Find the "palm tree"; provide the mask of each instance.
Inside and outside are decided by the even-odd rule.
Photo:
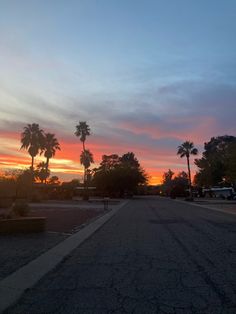
[[[40,183],[46,182],[46,180],[50,175],[50,171],[47,167],[47,164],[45,162],[41,162],[37,165],[37,169],[35,173],[36,178],[40,180],[42,182]]]
[[[90,167],[91,163],[95,163],[94,162],[93,154],[88,150],[85,150],[81,152],[80,158],[80,162],[84,167],[85,171],[84,172],[84,185],[86,181],[86,176],[88,168]]]
[[[80,137],[80,139],[83,145],[83,149],[85,152],[85,145],[86,137],[90,135],[91,134],[90,132],[90,128],[87,123],[88,122],[82,121],[81,122],[80,120],[79,125],[76,125],[76,129],[75,134],[76,136]]]
[[[177,154],[180,155],[181,158],[186,157],[187,159],[188,174],[189,184],[190,196],[192,199],[192,193],[191,176],[190,165],[189,158],[190,160],[190,155],[197,155],[198,153],[198,149],[194,147],[194,143],[189,141],[185,141],[185,142],[181,144],[178,148]]]
[[[80,141],[81,141],[83,146],[83,150],[80,156],[80,161],[81,163],[84,167],[84,189],[87,188],[86,176],[87,170],[92,162],[94,162],[92,153],[90,153],[90,151],[85,149],[85,145],[86,137],[90,135],[91,133],[90,128],[87,123],[86,121],[80,121],[78,125],[76,125],[76,129],[75,134],[76,136],[80,137]],[[84,195],[84,199],[88,199],[88,193],[87,193],[85,194]]]
[[[34,166],[34,160],[35,156],[39,153],[39,151],[43,149],[43,147],[44,133],[42,129],[40,129],[38,124],[34,123],[32,124],[28,124],[26,125],[28,126],[24,127],[24,130],[21,134],[21,149],[27,149],[31,157],[31,168],[33,172]]]
[[[47,133],[46,133],[44,137],[44,141],[43,145],[44,155],[46,159],[46,171],[47,171],[49,166],[49,162],[50,158],[54,157],[56,152],[56,150],[60,150],[60,145],[56,137],[55,138],[55,134]]]

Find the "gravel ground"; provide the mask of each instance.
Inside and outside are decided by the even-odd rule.
[[[209,200],[211,199],[205,200],[199,200],[195,199],[195,203],[212,208],[216,208],[219,209],[236,213],[236,201],[218,200]]]
[[[42,233],[38,234],[29,234],[5,235],[1,235],[0,238],[1,255],[0,256],[0,280],[4,278],[40,255],[49,249],[65,239],[67,235],[52,233]]]
[[[34,234],[26,234],[4,235],[0,235],[0,245],[1,249],[0,262],[0,280],[4,278],[40,255],[49,249],[53,247],[87,223],[104,213],[104,209],[94,204],[90,206],[95,208],[88,208],[84,209],[78,208],[78,204],[75,206],[74,202],[68,203],[63,203],[59,204],[50,202],[50,204],[39,204],[32,206],[30,216],[47,217],[46,229],[46,233]]]
[[[52,207],[48,208],[39,208],[31,210],[30,216],[46,217],[47,219],[46,227],[47,231],[60,232],[67,233],[71,233],[71,234],[77,230],[79,226],[85,224],[99,216],[104,212],[103,208],[80,209],[71,207],[65,208],[55,208]]]

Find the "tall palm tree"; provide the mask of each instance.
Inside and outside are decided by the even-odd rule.
[[[56,150],[60,150],[60,145],[56,137],[55,138],[55,134],[47,133],[44,136],[44,141],[43,145],[44,155],[46,159],[46,171],[48,171],[49,166],[49,162],[50,158],[54,157],[56,152]]]
[[[30,155],[31,157],[31,168],[33,172],[34,166],[34,160],[35,156],[39,153],[39,151],[43,149],[44,135],[44,133],[42,129],[40,129],[39,125],[35,123],[32,124],[28,124],[26,125],[28,126],[24,127],[24,130],[21,134],[21,149],[26,149]]]
[[[79,137],[80,137],[80,139],[83,145],[83,149],[85,152],[85,145],[86,137],[90,135],[91,133],[90,128],[87,123],[88,122],[82,121],[81,120],[77,126],[76,124],[76,128],[75,135]]]
[[[84,172],[84,185],[86,181],[86,176],[88,168],[90,167],[91,163],[95,163],[94,162],[93,154],[88,150],[85,150],[81,152],[80,158],[80,162],[84,167],[85,171]]]
[[[83,148],[83,152],[81,153],[80,160],[81,162],[81,156],[83,160],[86,164],[87,155],[86,151],[85,146],[86,137],[90,135],[91,133],[90,128],[87,123],[86,121],[80,121],[78,125],[76,125],[76,129],[75,134],[77,137],[80,137],[80,141],[82,142]],[[83,165],[84,165],[84,178],[85,180],[86,174],[86,168],[83,162],[80,163]],[[84,185],[85,185],[85,181],[84,180]]]
[[[186,157],[187,159],[188,174],[189,184],[190,196],[192,199],[192,189],[191,178],[190,163],[189,158],[190,160],[190,155],[197,155],[198,153],[198,149],[194,147],[194,143],[189,141],[185,141],[185,142],[181,144],[178,148],[177,154],[180,155],[181,158]]]

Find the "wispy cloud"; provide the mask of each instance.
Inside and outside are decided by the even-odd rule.
[[[182,7],[181,19],[176,10],[158,2],[151,2],[149,6],[142,4],[135,6],[135,12],[127,10],[128,3],[120,1],[119,6],[104,0],[106,4],[102,10],[100,6],[92,6],[86,2],[73,4],[70,8],[62,2],[58,7],[23,2],[12,7],[6,3],[0,13],[1,20],[0,41],[0,136],[1,144],[0,149],[1,167],[27,165],[27,152],[20,151],[20,134],[26,124],[36,122],[46,131],[55,133],[63,149],[50,164],[54,172],[73,176],[80,175],[82,168],[79,162],[81,143],[74,135],[75,125],[80,121],[87,121],[92,128],[92,135],[88,138],[87,145],[94,154],[96,163],[100,163],[101,155],[115,153],[122,154],[128,151],[134,151],[147,171],[159,180],[163,170],[170,168],[176,171],[185,168],[185,161],[176,157],[176,148],[183,140],[192,139],[201,151],[204,143],[214,136],[225,134],[235,134],[236,98],[236,66],[235,59],[236,47],[234,39],[235,19],[232,14],[235,10],[235,3],[223,4],[217,3],[213,13],[208,4],[197,3]],[[199,14],[201,15],[202,27],[199,27]]]

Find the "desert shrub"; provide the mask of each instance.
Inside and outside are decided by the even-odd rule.
[[[16,200],[12,208],[13,213],[17,216],[24,217],[28,215],[30,210],[29,206],[27,201],[22,199],[23,200]]]
[[[30,201],[34,203],[41,203],[42,199],[42,196],[38,194],[33,194]]]
[[[15,196],[16,192],[16,185],[13,179],[5,178],[1,177],[0,180],[0,198],[3,199],[9,199]]]
[[[1,198],[0,196],[0,208],[7,208],[11,207],[13,202],[12,198]]]

